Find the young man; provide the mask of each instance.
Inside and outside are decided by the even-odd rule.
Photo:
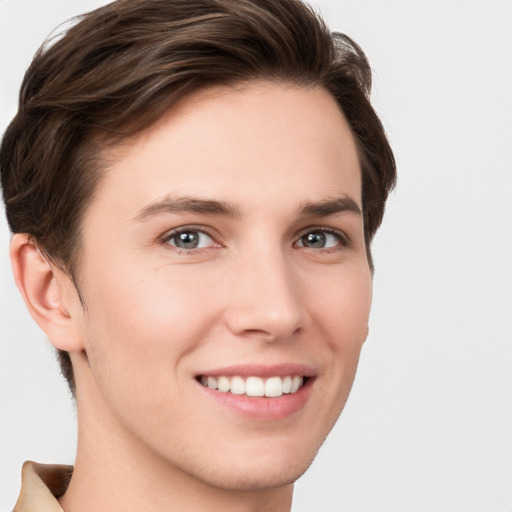
[[[367,330],[372,280],[371,240],[382,219],[386,199],[395,179],[394,159],[379,121],[368,101],[371,71],[361,50],[345,36],[331,33],[311,10],[295,0],[120,0],[86,15],[62,39],[37,54],[23,82],[19,111],[3,138],[0,154],[3,193],[12,236],[11,255],[16,282],[32,315],[58,351],[63,373],[76,397],[79,431],[75,468],[25,464],[22,490],[15,511],[53,510],[58,511],[289,511],[294,481],[306,470],[345,405]]]

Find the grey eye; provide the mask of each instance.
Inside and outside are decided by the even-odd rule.
[[[304,247],[317,248],[324,248],[326,243],[326,238],[325,233],[317,232],[313,233],[309,233],[301,237],[301,242]]]
[[[335,247],[341,243],[341,237],[333,233],[321,231],[312,231],[307,233],[300,238],[297,243],[298,247],[303,247],[315,249],[321,249]]]
[[[169,237],[167,243],[181,249],[198,249],[207,247],[212,246],[214,242],[211,237],[207,234],[203,232],[195,230],[190,230],[186,231],[183,231],[176,233]]]

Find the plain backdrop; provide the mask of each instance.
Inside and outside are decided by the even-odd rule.
[[[308,473],[296,485],[294,508],[306,512],[512,512],[512,27],[512,0],[317,0],[317,4],[332,29],[347,33],[364,48],[374,71],[373,100],[387,130],[398,161],[399,185],[389,202],[387,216],[373,246],[376,265],[374,301],[370,329],[351,397],[341,418]],[[72,463],[76,441],[74,408],[48,342],[28,315],[12,280],[8,258],[9,231],[2,216],[0,232],[0,512],[10,511],[18,495],[21,463],[27,459],[48,462]],[[16,111],[17,93],[24,73],[35,50],[52,29],[69,17],[107,3],[99,0],[0,0],[0,128],[2,132]]]

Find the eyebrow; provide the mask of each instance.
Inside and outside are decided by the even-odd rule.
[[[162,199],[148,205],[141,209],[135,216],[136,222],[141,222],[152,216],[168,213],[196,213],[215,216],[222,216],[234,218],[238,218],[242,216],[242,211],[234,204],[224,201],[196,198],[188,196],[183,196],[175,197],[167,196]],[[358,215],[362,215],[361,209],[355,200],[348,196],[345,196],[337,198],[324,200],[319,202],[309,202],[300,207],[298,211],[299,216],[304,217],[325,217],[345,212],[351,212]]]
[[[156,215],[166,213],[186,213],[186,212],[217,216],[236,217],[241,217],[241,212],[236,205],[223,201],[196,198],[187,196],[173,197],[167,196],[162,199],[143,208],[135,215],[135,220],[139,222]]]
[[[325,217],[340,213],[349,212],[362,216],[362,212],[360,207],[354,199],[349,196],[343,196],[341,197],[318,202],[307,203],[299,209],[299,215],[302,216]]]

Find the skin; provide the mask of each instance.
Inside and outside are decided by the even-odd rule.
[[[70,351],[76,376],[79,441],[74,476],[61,504],[65,511],[82,512],[94,510],[127,511],[289,511],[294,481],[306,470],[347,401],[362,345],[367,335],[371,296],[371,275],[365,249],[362,216],[351,208],[326,215],[322,209],[303,206],[341,199],[361,206],[361,176],[355,145],[348,125],[332,97],[322,89],[258,82],[236,88],[216,87],[196,94],[175,105],[158,123],[108,156],[112,162],[84,216],[82,253],[78,281],[86,306],[84,310],[69,278],[42,258],[26,235],[15,235],[11,250],[16,279],[31,312],[56,347]],[[308,398],[300,410],[279,420],[250,418],[212,398],[195,379],[200,373],[236,364],[264,366],[290,363],[307,365],[314,373]],[[230,204],[229,214],[173,210],[160,204],[191,197]],[[199,249],[179,249],[172,229],[185,228],[188,233],[204,230]],[[335,231],[326,235],[325,246],[308,246],[306,236],[325,228]]]

